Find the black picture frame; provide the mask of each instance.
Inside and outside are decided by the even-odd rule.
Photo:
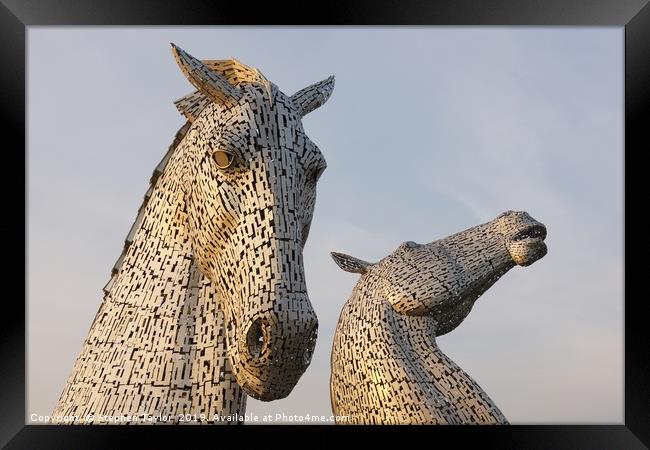
[[[238,2],[151,0],[76,1],[69,0],[0,0],[1,106],[5,155],[14,147],[11,173],[25,173],[25,154],[14,149],[26,149],[25,131],[26,27],[36,25],[327,25],[403,25],[614,26],[625,27],[625,181],[632,181],[635,168],[627,159],[650,148],[647,120],[650,104],[650,7],[647,0],[452,0],[432,2],[416,1],[360,1],[339,5],[320,3],[310,6],[298,2],[265,3],[253,8]],[[25,363],[25,307],[13,298],[15,309],[3,315],[0,351],[0,443],[9,448],[116,448],[146,437],[150,448],[155,441],[192,443],[206,439],[216,446],[223,445],[244,431],[248,440],[263,429],[263,441],[280,443],[288,434],[281,426],[249,427],[96,427],[25,425],[26,368]],[[451,441],[455,447],[478,442],[482,447],[515,448],[588,448],[621,449],[648,448],[650,441],[650,348],[644,322],[644,301],[642,297],[625,302],[625,416],[623,425],[527,425],[500,427],[412,427],[408,430],[436,442]],[[625,290],[632,289],[639,277],[628,276],[629,258],[641,249],[625,239]],[[1,220],[4,236],[15,236],[12,225],[26,238],[25,225],[16,212],[12,220]],[[403,427],[373,427],[372,433],[382,438],[396,438],[395,431],[404,431]],[[322,427],[335,442],[345,438],[351,427]],[[625,220],[625,236],[641,235],[640,225]],[[5,201],[21,201],[14,193],[18,185],[15,181]],[[12,252],[12,267],[19,268],[20,249]],[[626,187],[624,202],[635,192]],[[26,211],[27,193],[24,189],[22,200]],[[312,429],[318,426],[301,426],[301,430]],[[21,279],[18,273],[12,284]]]

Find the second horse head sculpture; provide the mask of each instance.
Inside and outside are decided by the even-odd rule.
[[[489,222],[427,244],[404,242],[391,254],[374,264],[340,253],[332,253],[333,260],[345,271],[363,274],[342,311],[335,333],[331,362],[331,404],[339,423],[388,424],[492,424],[507,423],[506,419],[494,403],[472,378],[439,350],[435,337],[451,332],[466,318],[477,299],[512,267],[529,265],[546,255],[546,228],[525,212],[508,211]]]

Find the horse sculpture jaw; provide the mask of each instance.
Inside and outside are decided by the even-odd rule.
[[[309,299],[305,283],[301,240],[299,234],[292,241],[273,239],[277,225],[268,223],[268,227],[257,227],[257,238],[264,243],[261,248],[253,246],[239,246],[236,251],[219,253],[206,266],[218,292],[219,306],[224,313],[226,342],[225,351],[234,377],[245,393],[259,400],[270,401],[286,397],[293,389],[311,361],[318,324],[317,316]],[[232,233],[236,236],[242,234],[238,227]],[[278,217],[275,213],[271,215],[267,212],[265,216]],[[287,261],[294,262],[290,266]]]

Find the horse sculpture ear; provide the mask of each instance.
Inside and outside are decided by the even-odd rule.
[[[334,88],[335,80],[334,76],[331,76],[326,79],[311,85],[297,92],[290,97],[292,102],[299,111],[301,116],[304,116],[321,106],[328,100]]]
[[[198,90],[175,101],[174,103],[179,112],[187,118],[192,123],[199,115],[203,109],[211,103],[211,99]]]
[[[353,257],[345,254],[334,252],[330,252],[330,254],[333,259],[340,268],[347,272],[365,274],[374,264]]]
[[[172,51],[178,65],[185,76],[196,88],[215,102],[225,104],[235,102],[241,98],[242,94],[240,90],[231,84],[220,74],[212,70],[203,63],[172,43]]]

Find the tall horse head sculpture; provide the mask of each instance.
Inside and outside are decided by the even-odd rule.
[[[196,104],[195,94],[209,99],[210,103],[202,109],[189,132],[186,148],[188,165],[185,175],[188,230],[200,270],[216,285],[227,325],[228,353],[238,382],[249,395],[266,400],[281,398],[289,393],[310,362],[317,331],[317,318],[307,296],[303,266],[302,250],[307,238],[314,208],[317,180],[327,164],[317,146],[305,135],[301,122],[303,116],[325,102],[332,91],[334,81],[331,77],[290,97],[284,94],[257,71],[249,69],[235,61],[205,64],[174,46],[177,62],[188,79],[198,90],[187,103]],[[197,113],[195,108],[180,101],[180,105],[193,118]]]
[[[174,103],[187,120],[151,180],[151,186],[108,285],[104,299],[54,414],[60,416],[136,413],[199,414],[212,423],[214,414],[243,412],[245,404],[242,392],[265,401],[287,397],[310,363],[317,334],[317,318],[307,295],[303,264],[303,250],[309,231],[315,204],[317,180],[327,165],[318,147],[305,135],[301,118],[326,102],[335,86],[333,76],[287,96],[258,71],[235,60],[199,60],[172,44],[172,51],[180,69],[197,90]],[[53,422],[83,422],[83,418]],[[94,423],[108,422],[95,418]]]

